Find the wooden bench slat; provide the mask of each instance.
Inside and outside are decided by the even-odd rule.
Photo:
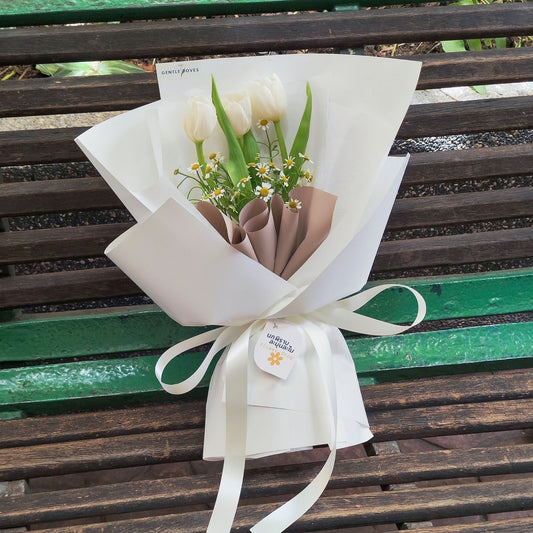
[[[495,49],[478,52],[472,51],[461,53],[427,54],[423,55],[407,56],[406,59],[422,61],[423,65],[417,89],[427,89],[457,86],[465,86],[530,81],[533,77],[533,51],[529,46],[521,49],[512,48],[501,50]],[[501,68],[501,61],[505,62],[505,69]]]
[[[533,187],[475,193],[467,193],[420,198],[414,198],[398,200],[393,208],[387,229],[394,230],[492,220],[533,216]],[[107,245],[125,231],[131,227],[132,223],[114,223],[83,226],[7,232],[0,233],[0,265],[83,257],[102,256]]]
[[[533,127],[533,96],[516,96],[518,97],[495,98],[467,101],[412,105],[409,109],[403,123],[398,132],[398,138],[426,137],[459,134],[469,134],[487,131],[497,131],[513,129],[524,129]]]
[[[417,489],[365,493],[347,494],[340,496],[323,497],[291,527],[291,531],[302,532],[377,524],[424,521],[429,519],[444,518],[520,510],[531,505],[533,498],[530,489],[530,480],[519,479]],[[132,533],[150,533],[154,531],[180,533],[204,533],[212,511],[195,511],[189,514],[173,514],[155,517],[124,520],[115,522],[42,529],[43,533]],[[231,532],[245,531],[279,506],[281,502],[239,507]]]
[[[533,216],[533,187],[491,191],[443,195],[427,197],[400,199],[395,202],[386,230],[397,230],[411,228],[458,224],[506,218],[518,218],[524,216]]]
[[[159,92],[155,73],[135,74],[22,80],[0,85],[0,117],[126,110],[150,103],[159,99]],[[422,61],[423,67],[418,85],[418,89],[439,88],[460,85],[478,85],[488,83],[499,83],[529,81],[533,76],[533,51],[530,46],[520,49],[492,50],[477,52],[408,56],[403,59]],[[502,60],[507,64],[505,70],[501,69]]]
[[[77,489],[31,494],[0,500],[0,527],[13,527],[41,522],[162,508],[180,505],[210,504],[215,499],[219,475],[215,474],[139,481]],[[421,453],[413,453],[390,456],[378,456],[338,461],[328,485],[328,490],[354,487],[415,482],[420,480],[519,473],[533,471],[533,443],[517,446],[461,450],[443,450]],[[251,470],[246,473],[242,494],[243,499],[286,494],[302,490],[316,472],[318,464],[305,464],[294,468],[284,467],[257,471]]]
[[[533,228],[521,228],[519,229],[493,231],[405,240],[406,241],[386,241],[381,243],[373,268],[376,271],[387,271],[428,266],[452,265],[509,259],[525,258],[533,255]]]
[[[5,183],[0,183],[0,217],[28,215],[61,212],[75,210],[82,211],[94,209],[101,209],[123,208],[123,205],[103,179],[98,177],[81,178]]]
[[[82,257],[102,256],[104,250],[109,243],[133,225],[130,223],[115,223],[111,224],[99,224],[95,225],[25,231],[16,231],[0,233],[0,264],[10,264]]]
[[[420,529],[419,533],[487,533],[487,526],[489,525],[490,529],[491,533],[522,533],[533,530],[533,517],[520,518],[505,520],[491,520],[489,524],[487,522],[477,523],[460,524],[437,527],[433,527],[430,529]]]
[[[0,480],[21,479],[39,476],[133,466],[180,461],[188,461],[200,459],[202,455],[203,437],[203,428],[124,435],[117,437],[101,438],[14,448],[5,448],[0,451]]]
[[[396,241],[386,241],[381,244],[374,265],[374,271],[386,271],[429,266],[462,264],[522,258],[533,256],[533,228],[514,229]],[[35,274],[0,278],[0,308],[8,308],[62,301],[64,302],[124,295],[140,294],[140,290],[116,267],[107,267],[94,269]]]
[[[200,459],[202,451],[203,428],[126,435],[14,448],[0,449],[0,480],[19,479],[31,477],[97,469]],[[368,413],[370,425],[376,441],[394,440],[490,431],[498,431],[527,428],[533,424],[533,398],[469,404],[459,404],[421,408],[410,408],[391,411],[373,411]]]
[[[48,114],[116,111],[130,109],[153,102],[160,98],[155,73],[132,73],[130,74],[80,77],[72,77],[22,80],[0,85],[0,117],[41,115]]]
[[[518,145],[418,153],[412,153],[403,181],[403,186],[440,183],[447,181],[461,182],[462,180],[525,174],[533,167],[533,144],[527,143]],[[74,210],[107,209],[124,207],[102,178],[98,177],[81,178],[8,183],[0,184],[0,217],[50,213]]]
[[[388,224],[388,230],[441,225],[507,218],[516,218],[533,215],[533,188],[518,188],[514,189],[403,199],[397,200],[393,208]],[[81,178],[79,179],[53,180],[42,182],[29,182],[0,184],[0,216],[16,216],[41,213],[50,213],[77,210],[117,208],[124,207],[101,178]],[[75,230],[69,235],[64,228],[52,230],[35,230],[39,234],[26,231],[24,236],[12,234],[0,235],[0,256],[5,264],[18,262],[39,260],[41,252],[37,246],[28,251],[27,246],[36,246],[35,241],[52,242],[62,239],[72,239],[74,244],[95,229],[95,237],[104,235],[97,225]],[[46,248],[43,258],[65,257],[60,250],[55,251],[51,248]],[[103,247],[98,250],[95,242],[90,254],[102,254]],[[119,229],[118,225],[115,231],[109,230],[110,239],[105,245],[118,234]],[[76,257],[74,250],[67,257]],[[83,250],[78,255],[88,255]],[[19,248],[23,249],[22,256]]]
[[[36,130],[21,130],[0,132],[0,165],[5,166],[60,162],[87,161],[86,157],[74,142],[74,138],[86,131],[87,127],[75,127],[71,128],[55,128]]]
[[[0,64],[27,64],[92,60],[188,56],[260,51],[341,47],[361,47],[365,45],[440,40],[447,39],[525,35],[533,33],[531,5],[518,3],[514,5],[420,7],[401,11],[390,10],[282,15],[263,17],[257,16],[200,20],[186,20],[117,25],[97,25],[78,27],[38,27],[3,31],[0,35]]]
[[[462,134],[515,129],[533,128],[533,96],[514,97],[458,102],[414,105],[410,107],[398,134],[398,138],[440,136],[454,134]],[[79,161],[86,161],[85,156],[72,140],[88,129],[81,127],[39,130],[24,130],[0,132],[0,165],[11,165]]]
[[[97,411],[3,421],[0,437],[0,447],[24,446],[93,438],[109,437],[133,433],[198,428],[203,427],[205,414],[205,401],[182,401],[174,403],[113,410]],[[389,383],[362,387],[363,398],[367,412],[433,406],[533,398],[533,369],[525,369],[518,372],[449,376],[396,383],[392,388]]]
[[[73,301],[83,299],[103,298],[117,296],[140,294],[139,288],[116,267],[101,268],[72,271],[67,271],[0,278],[0,308],[17,307],[62,301]]]
[[[416,153],[411,154],[402,184],[407,185],[430,184],[449,181],[461,181],[471,179],[516,175],[529,173],[533,165],[533,144],[527,143],[523,144],[469,149]]]

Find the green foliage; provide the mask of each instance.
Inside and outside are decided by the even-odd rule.
[[[446,41],[441,41],[441,45],[444,52],[450,53],[472,51],[480,51],[484,48],[490,48],[505,49],[507,46],[507,40],[504,36],[499,38],[467,39],[462,39]],[[475,5],[496,3],[495,0],[459,0],[450,5]],[[473,86],[473,89],[480,94],[486,94],[486,86]],[[512,2],[515,0],[507,0]]]
[[[56,77],[84,76],[118,74],[145,72],[142,68],[132,64],[122,61],[93,61],[91,62],[57,63],[47,64],[37,64],[36,67],[43,75]]]

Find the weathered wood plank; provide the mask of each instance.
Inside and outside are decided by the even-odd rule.
[[[530,173],[533,166],[533,144],[518,144],[520,145],[503,146],[458,150],[453,150],[412,154],[403,179],[402,185],[430,184],[449,181],[460,182],[464,180],[517,175]]]
[[[41,417],[1,421],[0,446],[9,447],[43,444],[73,440],[89,439],[148,432],[198,428],[204,427],[205,401],[180,401],[174,403],[141,407]],[[522,399],[533,397],[533,369],[525,369],[518,372],[451,376],[400,382],[391,387],[389,383],[362,387],[363,399],[368,412],[409,408]]]
[[[155,73],[22,80],[0,85],[0,117],[125,110],[130,109],[158,100],[159,94]],[[490,50],[482,52],[475,52],[448,54],[436,54],[409,56],[404,59],[419,61],[424,63],[417,89],[510,82],[529,81],[533,74],[533,51],[530,46],[522,49]],[[504,61],[506,69],[500,68]]]
[[[105,248],[113,240],[133,225],[129,223],[115,223],[61,228],[44,229],[29,231],[19,231],[7,232],[0,234],[0,264],[13,264],[27,262],[33,262],[81,257],[87,257],[102,256]]]
[[[432,530],[420,531],[420,533],[487,533],[487,528],[490,528],[490,533],[522,533],[533,530],[533,517],[528,517],[524,518],[520,518],[504,520],[493,520],[489,522],[460,524],[430,528]]]
[[[533,96],[521,96],[496,99],[416,105],[410,107],[398,134],[398,138],[437,136],[517,129],[533,128]],[[0,165],[14,165],[59,162],[78,161],[86,161],[85,156],[72,140],[88,128],[75,127],[53,129],[0,132]]]
[[[512,48],[501,50],[496,49],[479,52],[432,54],[409,56],[405,58],[423,62],[423,66],[417,89],[425,89],[458,86],[465,86],[515,82],[531,80],[533,73],[533,51],[528,47],[520,49]],[[504,61],[505,68],[501,68]]]
[[[12,448],[0,449],[0,480],[21,479],[43,475],[90,471],[102,469],[200,459],[202,454],[203,436],[203,429],[183,429],[179,430],[127,435],[117,437],[103,438]]]
[[[533,188],[519,188],[514,189],[429,197],[396,200],[387,229],[396,229],[470,222],[506,218],[515,218],[533,215]],[[13,216],[81,210],[118,208],[123,207],[119,200],[101,178],[82,178],[78,179],[50,180],[39,182],[27,182],[0,184],[0,216]],[[54,239],[53,232],[29,234],[25,237],[3,236],[6,244],[2,244],[0,235],[0,247],[7,246],[5,258],[5,263],[29,260],[39,260],[39,251],[27,255],[30,259],[14,259],[17,253],[16,248],[26,242],[31,245],[32,241]],[[83,235],[73,234],[64,238],[71,238],[75,241]],[[88,227],[83,231],[89,233],[92,229]]]
[[[497,131],[513,129],[524,129],[533,127],[533,97],[527,96],[520,97],[496,98],[469,101],[414,105],[410,107],[403,123],[398,132],[398,138],[425,137],[458,134],[468,134],[486,131]]]
[[[41,522],[163,508],[179,505],[210,504],[215,499],[219,480],[219,475],[197,475],[153,480],[145,480],[86,488],[31,494],[20,497],[0,500],[0,527],[13,527]],[[438,479],[473,476],[521,473],[533,470],[533,444],[507,447],[460,450],[444,450],[422,453],[401,454],[397,456],[379,456],[338,461],[328,486],[329,490],[354,487],[413,482],[428,479]],[[242,493],[243,499],[294,493],[303,489],[316,473],[317,464],[304,464],[292,467],[271,468],[268,472],[250,470],[246,475]]]
[[[514,189],[407,199],[398,200],[393,209],[387,228],[391,230],[396,230],[430,226],[446,225],[529,216],[533,216],[533,188],[519,188]],[[132,226],[131,222],[108,224],[9,232],[0,233],[0,265],[83,257],[102,256],[107,245],[122,233]]]
[[[475,233],[424,238],[401,241],[386,241],[381,243],[373,268],[376,271],[389,271],[408,268],[416,268],[425,266],[452,265],[507,259],[525,258],[533,255],[533,228],[523,228],[519,229],[492,231]]]
[[[81,211],[95,209],[103,209],[122,208],[123,205],[103,179],[99,177],[82,178],[4,183],[0,183],[0,217],[28,215],[61,212],[76,210]]]
[[[140,294],[140,289],[116,267],[103,268],[73,271],[66,271],[51,273],[0,278],[0,307],[18,307],[28,305],[36,305],[44,303],[73,301],[81,299],[89,299],[128,295]]]
[[[80,27],[27,28],[3,31],[0,35],[0,64],[32,64],[36,63],[152,57],[171,57],[187,55],[206,55],[288,49],[343,47],[361,47],[368,44],[429,41],[446,39],[527,35],[533,33],[532,5],[517,3],[512,5],[466,6],[438,6],[414,9],[301,14],[263,17],[258,16],[146,23],[142,24],[96,25]]]
[[[525,174],[533,168],[533,144],[521,144],[517,145],[412,154],[403,181],[403,185],[430,184],[451,181],[459,182],[464,180]],[[8,183],[0,183],[0,217],[37,214],[77,210],[104,209],[122,207],[121,203],[101,177],[89,177],[85,178]]]
[[[376,524],[385,524],[499,512],[522,510],[533,504],[533,495],[530,490],[530,480],[513,480],[489,482],[395,491],[349,494],[339,496],[323,497],[302,517],[289,530],[296,532],[311,531]],[[48,529],[42,529],[43,533],[132,533],[151,533],[155,530],[162,533],[204,533],[212,511],[196,511],[190,514],[173,514],[162,516],[103,523]],[[235,533],[245,531],[277,507],[279,503],[266,504],[240,507],[231,531]]]
[[[71,472],[96,470],[106,468],[191,460],[201,458],[203,428],[125,435],[13,448],[0,449],[0,480],[18,479]],[[469,404],[460,404],[422,408],[410,408],[391,411],[372,411],[368,413],[370,425],[376,441],[393,440],[455,434],[528,428],[533,424],[533,398]]]
[[[533,216],[533,187],[470,193],[465,193],[403,199],[396,201],[387,225],[387,230],[396,230],[423,227],[435,227],[441,225],[466,224],[473,222]]]
[[[415,239],[382,242],[374,264],[374,271],[384,271],[440,265],[448,265],[521,258],[533,256],[533,228],[516,229]],[[6,308],[57,302],[63,302],[123,295],[140,294],[140,289],[115,267],[93,269],[0,278],[0,307]]]

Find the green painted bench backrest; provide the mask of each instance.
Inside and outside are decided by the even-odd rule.
[[[75,0],[68,2],[61,0],[3,0],[0,4],[0,27],[45,24],[55,24],[79,22],[118,21],[235,14],[266,13],[294,11],[350,9],[366,6],[375,7],[385,5],[421,3],[425,0],[412,0],[405,2],[398,0],[231,0],[103,0],[96,2],[89,0]]]
[[[0,371],[0,412],[5,417],[77,408],[165,398],[154,375],[154,366],[159,353],[171,345],[205,330],[205,328],[186,328],[175,323],[154,306],[94,311],[58,313],[7,323],[0,327],[2,342],[2,361],[13,363]],[[490,317],[530,311],[533,291],[533,268],[501,272],[438,278],[415,278],[401,281],[420,291],[428,305],[427,320],[435,324],[436,330],[410,333],[397,337],[370,338],[351,336],[347,340],[363,384],[454,372],[461,372],[530,366],[533,361],[533,322],[515,322],[482,325],[459,327],[461,319],[476,317]],[[414,299],[405,291],[395,289],[385,292],[362,310],[364,314],[399,323],[411,321],[415,312]],[[200,351],[182,356],[170,371],[169,380],[190,375],[198,366],[206,351]],[[199,387],[205,391],[210,376],[209,372]]]

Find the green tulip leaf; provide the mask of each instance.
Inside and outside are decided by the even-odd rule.
[[[240,180],[248,176],[248,169],[243,152],[229,121],[219,96],[214,77],[212,77],[212,101],[216,111],[218,122],[226,138],[229,154],[228,159],[225,165],[227,171],[230,176],[233,183],[237,185]]]
[[[142,68],[132,64],[122,61],[93,61],[90,62],[56,63],[48,64],[39,64],[35,66],[43,75],[58,77],[83,76],[118,74],[145,72]]]
[[[307,82],[306,88],[307,98],[306,105],[303,112],[299,127],[294,140],[290,153],[293,157],[297,157],[299,161],[298,167],[301,168],[303,161],[298,158],[298,154],[305,153],[309,137],[312,108],[312,94],[309,82]]]

